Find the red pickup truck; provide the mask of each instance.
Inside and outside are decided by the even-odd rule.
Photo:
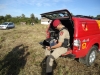
[[[45,17],[51,20],[52,20],[52,21],[49,26],[49,28],[48,28],[46,33],[47,35],[46,37],[48,38],[53,37],[57,37],[58,33],[58,31],[54,28],[53,28],[52,24],[55,19],[60,19],[61,23],[66,26],[70,34],[70,48],[69,46],[70,51],[73,51],[69,54],[71,55],[75,57],[75,58],[79,58],[79,62],[86,64],[88,66],[90,66],[95,60],[97,55],[97,51],[98,53],[100,50],[100,20],[96,20],[91,18],[91,17],[79,15],[75,16],[72,16],[70,12],[66,9],[62,9],[64,10],[60,10],[44,13],[40,15],[43,17]],[[69,55],[67,51],[64,55],[67,54],[65,55]]]

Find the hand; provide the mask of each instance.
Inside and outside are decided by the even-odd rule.
[[[53,41],[56,43],[57,43],[57,40]]]
[[[50,46],[46,46],[47,50],[51,50]]]

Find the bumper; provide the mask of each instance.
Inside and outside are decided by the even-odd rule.
[[[6,27],[0,27],[0,29],[6,29]]]
[[[64,54],[60,56],[63,57],[75,58],[75,56],[76,55],[72,54],[72,50],[69,50]]]

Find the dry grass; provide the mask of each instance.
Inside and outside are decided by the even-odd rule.
[[[38,25],[30,26],[29,25],[25,26],[21,26],[17,25],[16,28],[8,30],[0,30],[0,75],[44,75],[42,74],[41,74],[42,68],[41,70],[40,64],[44,57],[44,50],[40,44],[38,43],[45,39],[46,34],[45,33],[47,26],[42,25]],[[59,58],[56,60],[57,64],[57,66],[55,70],[54,71],[54,75],[100,75],[100,59],[98,56],[98,61],[97,59],[94,65],[90,67],[86,67],[86,66],[74,60],[67,58]]]

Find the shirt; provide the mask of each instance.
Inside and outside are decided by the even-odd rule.
[[[66,29],[64,29],[59,32],[59,37],[58,42],[62,42],[63,44],[65,38],[66,39],[70,39],[69,31]]]

